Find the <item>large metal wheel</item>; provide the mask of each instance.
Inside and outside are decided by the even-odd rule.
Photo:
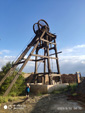
[[[49,27],[48,23],[44,20],[42,19],[41,18],[38,22],[33,25],[33,30],[36,35],[36,33],[37,31],[42,29],[43,27],[47,28],[47,31],[49,31]]]
[[[38,31],[39,30],[38,23],[35,23],[33,26],[33,30],[36,35],[36,31]]]
[[[38,28],[40,29],[45,26],[49,32],[49,25],[48,24],[45,20],[41,19],[38,21]]]

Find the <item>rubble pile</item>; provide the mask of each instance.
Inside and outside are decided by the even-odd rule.
[[[76,83],[76,74],[63,74],[61,75],[62,83]]]

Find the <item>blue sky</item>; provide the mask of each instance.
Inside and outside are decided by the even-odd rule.
[[[15,58],[23,49],[29,42],[29,39],[35,35],[33,31],[33,24],[39,20],[40,19],[44,19],[48,22],[50,29],[51,32],[57,34],[57,43],[58,51],[62,50],[64,52],[60,55],[59,56],[61,73],[74,73],[77,71],[81,71],[83,74],[84,76],[85,71],[84,66],[85,68],[85,0],[41,0],[43,1],[37,0],[12,0],[0,0],[0,68],[7,62],[10,60],[11,61],[15,59]],[[26,72],[28,68],[28,70],[29,72],[28,65],[25,70]],[[65,68],[66,64],[68,66]],[[30,67],[34,65],[29,66]]]

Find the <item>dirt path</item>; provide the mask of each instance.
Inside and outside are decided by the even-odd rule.
[[[64,94],[48,94],[41,96],[37,96],[31,97],[27,100],[20,100],[17,102],[13,102],[5,104],[2,104],[0,107],[0,113],[85,113],[85,105],[83,103],[75,102],[71,100],[67,100],[67,96]],[[2,108],[5,106],[3,105],[7,105],[8,108],[6,109]]]

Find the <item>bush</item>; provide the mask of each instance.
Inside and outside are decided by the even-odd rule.
[[[25,84],[25,80],[23,76],[21,75],[20,75],[16,82],[13,86],[9,94],[9,95],[14,96],[25,95],[25,86],[26,88]]]
[[[9,62],[4,66],[2,67],[2,71],[6,74],[10,69],[11,68],[13,63]]]
[[[21,74],[13,86],[9,94],[9,96],[16,96],[21,95],[25,95],[25,86],[26,88],[25,84],[25,80],[23,76]],[[9,86],[13,79],[14,79],[15,75],[11,75],[13,76],[7,77],[7,78],[4,82],[0,88],[0,95],[3,95]]]
[[[68,87],[68,91],[69,89],[71,93],[75,92],[76,89],[78,85],[77,83],[73,83],[75,84],[70,84]]]
[[[23,71],[21,75],[20,75],[15,83],[12,88],[9,94],[10,95],[12,96],[25,95],[25,86],[26,88],[25,84],[25,80],[23,76],[22,77]],[[3,95],[8,88],[11,82],[12,82],[18,71],[18,68],[16,68],[12,75],[6,78],[6,79],[0,88],[0,95]],[[0,80],[4,77],[2,76],[6,76],[5,75],[9,70],[13,64],[13,61],[12,63],[10,62],[9,62],[4,66],[2,68],[2,72],[0,72]]]
[[[9,95],[15,97],[13,96],[17,96],[16,92],[11,92]]]
[[[57,90],[56,90],[51,93],[53,94],[59,94],[63,91]]]
[[[0,74],[0,81],[4,76],[5,74],[1,71]]]
[[[18,99],[18,97],[17,97],[5,96],[7,97],[0,96],[0,103],[5,103],[9,101],[10,102],[14,101]]]
[[[8,102],[8,98],[6,97],[0,96],[0,103],[4,103]]]
[[[78,93],[73,93],[72,96],[76,96],[77,94]]]

